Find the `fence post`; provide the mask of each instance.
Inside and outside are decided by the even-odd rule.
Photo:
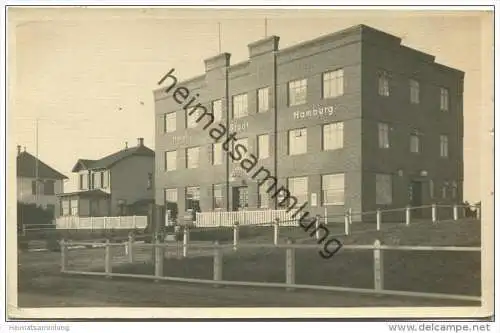
[[[378,232],[381,228],[381,211],[382,210],[378,209],[377,208],[376,215],[377,230]]]
[[[275,219],[274,228],[274,245],[278,245],[279,237],[279,218],[277,218]]]
[[[222,279],[222,252],[219,246],[219,242],[217,241],[218,240],[214,241],[214,261],[213,280],[216,281],[221,281]],[[215,284],[213,286],[217,287],[221,285]]]
[[[455,221],[458,220],[458,208],[457,204],[454,204],[453,209],[453,218]]]
[[[345,213],[345,235],[349,235],[349,214],[347,210]]]
[[[63,273],[66,271],[67,267],[68,260],[67,251],[67,245],[65,240],[63,238],[60,242],[61,252],[61,272]]]
[[[164,249],[161,243],[159,238],[157,238],[154,244],[155,254],[155,277],[159,277],[163,276],[163,272],[164,254]],[[156,283],[160,280],[155,280]]]
[[[233,250],[236,251],[238,246],[239,238],[239,225],[238,221],[236,221],[234,222],[233,231]]]
[[[108,239],[106,239],[105,250],[105,268],[106,278],[111,278],[112,269],[111,262],[111,253],[110,240]]]
[[[479,221],[481,218],[481,206],[479,205],[475,205],[476,210],[477,214],[476,212],[476,217]]]
[[[380,241],[376,240],[374,243],[374,286],[375,290],[380,291],[382,291],[384,287],[384,281],[383,272],[384,274],[383,253],[381,249],[380,250],[381,245]]]
[[[295,284],[295,249],[291,247],[287,247],[286,250],[286,283],[287,285],[291,285]],[[288,245],[292,245],[294,240],[288,239],[287,238],[286,243]],[[289,287],[286,289],[290,291],[294,289],[293,287]]]
[[[432,221],[434,224],[437,220],[437,208],[436,204],[432,204]]]
[[[187,226],[184,227],[183,240],[183,257],[187,257],[188,253],[188,247],[189,235],[189,231]]]
[[[319,240],[320,236],[319,228],[320,222],[320,216],[318,213],[316,216],[315,227],[316,231],[315,232],[315,239],[318,240]]]
[[[352,224],[352,208],[350,208],[348,209],[349,217],[349,224]]]
[[[129,263],[133,263],[134,262],[133,249],[134,238],[133,234],[129,234],[128,239],[128,255]]]
[[[406,222],[407,227],[408,226],[410,225],[411,215],[411,208],[408,204],[408,207],[407,205],[405,211],[406,215],[405,213],[406,216],[405,218]]]
[[[327,216],[328,212],[327,210],[327,206],[325,206],[324,209],[324,222],[325,226],[328,225],[328,220]]]

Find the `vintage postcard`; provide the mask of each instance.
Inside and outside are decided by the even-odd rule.
[[[12,319],[166,318],[490,318],[494,309],[493,119],[493,12],[491,8],[369,9],[266,7],[203,8],[143,7],[11,7],[7,9],[7,124],[6,151],[7,187],[6,260],[8,316]]]

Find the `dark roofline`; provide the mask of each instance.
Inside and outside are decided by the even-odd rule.
[[[113,153],[107,155],[97,160],[79,159],[73,168],[71,172],[78,172],[82,170],[93,170],[108,169],[117,163],[129,157],[134,156],[139,156],[154,157],[155,153],[152,149],[142,144],[139,146],[134,146],[117,151]],[[117,159],[112,159],[114,157]]]
[[[277,51],[278,56],[289,53],[301,48],[310,46],[328,40],[339,40],[348,36],[359,34],[360,36],[365,32],[369,33],[372,32],[384,37],[388,43],[399,45],[415,52],[422,58],[432,58],[431,64],[436,65],[441,68],[446,69],[460,73],[465,73],[458,69],[450,67],[434,61],[435,57],[434,55],[423,52],[401,44],[402,39],[399,37],[381,30],[362,24],[358,24],[335,32],[324,35],[281,49]],[[186,85],[195,81],[203,79],[206,75],[206,73],[199,75],[182,80],[178,79],[176,86]],[[230,72],[247,63],[251,60],[247,59],[233,65],[228,66],[228,71]],[[153,92],[156,101],[167,97],[166,96],[162,96],[156,100],[156,94],[161,92],[166,88],[162,87],[163,88],[154,89]],[[257,44],[262,41],[258,40],[247,45],[251,46]],[[216,55],[204,60],[214,59],[220,55]],[[277,36],[271,36],[266,39],[268,39]]]

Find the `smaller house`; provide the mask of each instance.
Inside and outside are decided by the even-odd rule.
[[[143,215],[147,214],[149,204],[154,202],[154,194],[153,181],[155,157],[154,151],[144,145],[144,138],[138,138],[137,145],[133,147],[126,146],[124,149],[97,160],[85,159],[79,159],[71,171],[78,174],[78,181],[79,191],[60,194],[61,208],[61,214],[65,216],[69,215],[85,217],[92,216],[110,216]]]
[[[54,219],[59,215],[59,202],[57,195],[63,192],[63,181],[69,178],[48,165],[26,151],[21,151],[21,146],[17,145],[16,171],[17,189],[17,200],[22,203],[29,204],[36,204],[36,205],[53,212]]]

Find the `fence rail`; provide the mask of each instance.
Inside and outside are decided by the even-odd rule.
[[[328,214],[326,208],[323,216],[319,216],[315,217],[325,224],[330,222],[337,223],[343,220],[352,225],[353,219],[358,218],[362,221],[368,217],[376,218],[378,231],[383,220],[387,219],[387,216],[392,214],[392,220],[397,214],[397,219],[409,224],[413,218],[428,216],[433,223],[441,219],[451,219],[456,220],[466,216],[466,208],[475,208],[476,217],[480,220],[480,207],[473,205],[469,206],[456,204],[452,205],[436,204],[416,206],[408,206],[400,208],[382,209],[378,209],[373,211],[357,212],[349,208],[342,214]],[[236,224],[243,226],[267,226],[274,225],[278,219],[280,226],[299,226],[298,217],[294,216],[295,210],[256,210],[252,211],[227,211],[197,212],[194,226],[204,228],[232,227]],[[346,235],[348,231],[346,226]]]
[[[249,225],[255,225],[268,226],[273,224],[276,219],[280,219],[282,222],[281,226],[298,226],[298,222],[293,217],[293,211],[279,210],[258,210],[254,211],[224,211],[202,212],[197,212],[195,226],[198,227],[233,227],[236,221],[240,226]]]
[[[56,219],[56,229],[85,229],[89,230],[108,229],[144,229],[147,225],[147,216],[128,216],[106,217],[90,217],[68,216],[63,216]]]
[[[85,271],[73,269],[69,269],[69,263],[68,250],[79,245],[84,246],[90,244],[81,242],[69,242],[61,241],[61,272],[66,274],[87,275],[111,277],[125,277],[156,280],[164,280],[203,284],[286,288],[287,290],[300,289],[353,292],[360,293],[392,295],[411,297],[417,297],[471,301],[482,301],[482,296],[476,296],[394,290],[384,289],[384,251],[470,251],[477,252],[481,251],[481,247],[421,246],[386,246],[381,244],[379,240],[375,241],[373,245],[354,245],[344,246],[345,249],[356,250],[373,251],[373,267],[374,271],[373,288],[358,288],[318,285],[296,284],[295,279],[296,272],[295,251],[301,249],[321,248],[316,244],[312,245],[294,244],[292,240],[288,240],[285,244],[239,244],[238,248],[258,247],[263,248],[280,248],[285,250],[285,283],[278,283],[223,280],[224,251],[231,246],[218,244],[217,240],[214,244],[204,245],[198,244],[192,245],[193,249],[197,247],[207,249],[208,255],[213,257],[213,279],[203,279],[168,276],[163,276],[163,267],[166,248],[172,248],[172,244],[157,243],[149,244],[136,244],[132,238],[124,244],[113,244],[108,241],[101,244],[92,243],[92,245],[102,245],[105,252],[104,271]],[[154,248],[154,275],[140,274],[118,273],[112,271],[112,248],[125,246],[126,262],[133,263],[136,259],[134,253],[139,247]]]

